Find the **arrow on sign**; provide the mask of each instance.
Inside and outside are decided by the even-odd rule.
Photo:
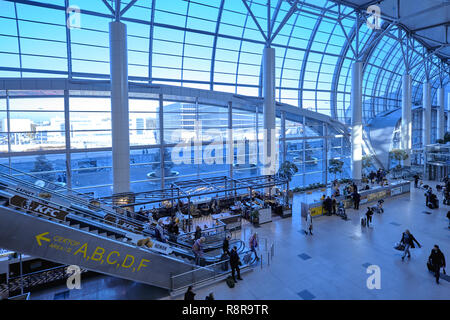
[[[45,233],[40,234],[36,236],[37,243],[38,243],[40,247],[42,245],[41,240],[48,242],[50,242],[50,239],[43,237],[48,234],[49,234],[49,232],[45,232]]]

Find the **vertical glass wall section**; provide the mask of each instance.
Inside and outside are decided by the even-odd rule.
[[[21,60],[19,46],[19,40],[17,30],[17,26],[15,10],[15,5],[13,2],[1,1],[0,4],[0,66],[0,77],[21,77],[20,68],[21,70]]]
[[[9,151],[8,144],[8,131],[9,133],[8,127],[7,106],[7,102],[6,91],[4,90],[0,90],[0,154],[2,153],[6,153]]]
[[[14,156],[10,158],[12,168],[18,170],[18,171],[11,170],[10,174],[28,183],[49,187],[54,189],[56,186],[50,186],[43,181],[48,181],[60,186],[65,187],[67,183],[66,158],[66,155],[62,153],[53,153],[49,154],[41,153],[41,154],[25,156]],[[30,173],[33,177],[27,175],[24,173]],[[2,168],[2,172],[8,173]],[[8,162],[3,164],[8,165]]]
[[[8,30],[1,28],[2,32],[9,32],[15,30],[15,36],[19,36],[17,44],[11,47],[20,50],[19,65],[23,70],[21,77],[43,77],[50,76],[54,77],[59,75],[64,76],[67,74],[67,51],[65,25],[65,12],[60,10],[38,7],[31,5],[17,3],[9,4],[1,4],[2,9],[5,5],[7,14],[13,9],[15,15],[16,21],[8,20]],[[2,16],[4,11],[1,9]]]
[[[160,144],[159,95],[154,94],[138,93],[129,92],[129,107],[130,139],[131,148],[130,153],[130,175],[131,189],[136,192],[152,189],[160,189],[160,179],[150,176],[155,169],[160,167],[160,150],[159,146]]]
[[[199,173],[198,164],[201,160],[201,154],[194,152],[194,140],[200,136],[197,107],[195,99],[188,99],[185,101],[180,101],[175,97],[164,97],[163,111],[164,113],[164,142],[166,143],[163,150],[164,162],[163,168],[155,168],[150,177],[162,179],[164,170],[164,181],[167,187],[174,181],[179,180],[187,180],[194,179]],[[161,154],[155,154],[156,160],[161,161]]]
[[[160,135],[159,134],[159,95],[143,94],[129,93],[129,118],[130,140],[130,146],[153,146],[159,144]]]
[[[109,59],[109,23],[112,19],[101,16],[95,16],[83,12],[83,10],[90,10],[106,14],[111,14],[106,6],[100,2],[85,0],[77,1],[77,6],[81,9],[80,24],[80,28],[69,28],[70,36],[71,61],[73,76],[74,78],[97,77],[103,78],[108,77],[110,72]]]
[[[72,188],[84,193],[93,192],[97,192],[96,196],[110,195],[112,192],[112,155],[111,151],[99,151],[95,152],[89,151],[81,152],[71,153]]]
[[[174,97],[164,97],[164,138],[165,142],[164,153],[164,175],[165,185],[168,186],[173,182],[180,180],[186,180],[223,175],[228,175],[229,171],[229,167],[226,163],[226,145],[228,121],[228,114],[227,107],[202,103],[194,99],[182,101]],[[161,176],[161,168],[155,168],[154,177]]]
[[[232,120],[233,130],[232,128],[233,136],[233,175],[237,178],[241,178],[255,176],[262,174],[261,168],[262,150],[262,144],[258,145],[256,125],[256,112],[245,111],[236,109],[233,109]],[[263,135],[262,115],[261,112],[258,116],[258,121],[261,124],[258,128],[258,132],[261,140]],[[260,154],[257,153],[259,149]]]
[[[70,115],[70,133],[71,149],[85,149],[107,147],[111,147],[111,104],[109,92],[70,91],[69,105]]]
[[[28,90],[26,91],[9,91],[9,136],[11,148],[11,152],[17,152],[47,150],[56,150],[65,148],[65,130],[64,107],[63,91],[36,91]]]

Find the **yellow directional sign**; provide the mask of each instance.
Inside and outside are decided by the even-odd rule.
[[[47,238],[43,237],[48,234],[50,233],[48,232],[43,233],[38,235],[36,235],[37,244],[38,243],[40,247],[42,245],[41,240],[43,241],[50,242],[51,240]]]

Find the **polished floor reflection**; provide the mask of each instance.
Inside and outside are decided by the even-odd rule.
[[[426,262],[434,244],[438,244],[449,262],[450,258],[450,232],[446,215],[450,207],[442,204],[442,195],[439,195],[441,207],[432,211],[425,206],[424,191],[412,188],[411,194],[396,197],[385,201],[383,214],[374,214],[372,228],[361,228],[360,218],[366,211],[367,205],[361,205],[360,211],[346,210],[350,220],[345,221],[336,216],[314,218],[314,236],[305,235],[302,229],[302,221],[300,215],[300,198],[294,198],[293,217],[284,219],[276,217],[272,223],[265,224],[255,229],[248,224],[237,237],[248,238],[252,231],[257,231],[261,240],[263,259],[263,266],[258,266],[254,271],[243,274],[243,281],[239,281],[231,290],[224,281],[202,288],[194,288],[196,299],[203,300],[210,292],[214,293],[216,299],[271,299],[280,300],[361,299],[377,300],[382,299],[450,299],[450,277],[444,277],[437,286],[432,274],[427,271]],[[32,294],[30,299],[182,299],[182,296],[169,297],[167,291],[149,286],[104,276],[83,281],[82,289],[69,291],[63,286]],[[402,253],[393,249],[394,244],[400,240],[402,232],[409,229],[421,244],[422,248],[413,249],[411,259],[401,260]],[[367,284],[368,277],[367,268],[373,265],[379,266],[381,273],[381,289],[368,289]],[[274,256],[270,259],[270,252],[265,251],[265,238],[269,248],[272,240],[274,243]]]

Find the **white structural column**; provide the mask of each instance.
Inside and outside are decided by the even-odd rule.
[[[446,132],[450,132],[450,94],[449,92],[447,99],[447,123],[448,121],[447,125],[447,129]]]
[[[444,139],[444,135],[446,131],[445,114],[445,89],[441,87],[438,90],[438,97],[437,95],[438,100],[438,104],[439,108],[438,112],[437,121],[438,130],[437,135],[437,139]]]
[[[127,34],[126,25],[118,21],[109,22],[110,50],[111,98],[112,141],[113,190],[114,194],[126,192],[130,192],[130,153],[129,130],[128,84],[127,38]]]
[[[362,177],[362,129],[363,131],[362,122],[362,62],[356,61],[352,66],[352,88],[351,97],[352,119],[351,145],[352,149],[352,159],[351,163],[352,179],[356,181],[360,181]]]
[[[404,74],[402,80],[402,111],[401,134],[401,148],[407,152],[409,156],[407,160],[403,161],[405,166],[411,166],[411,142],[412,128],[411,123],[412,119],[411,110],[411,105],[412,101],[411,96],[411,76],[408,74]]]
[[[275,114],[275,48],[265,47],[263,54],[263,86],[264,102],[263,111],[264,135],[263,154],[264,174],[268,175],[272,175],[276,173],[276,155],[278,152],[275,147],[275,131],[276,127]]]
[[[431,84],[428,82],[424,82],[423,85],[423,146],[424,150],[427,145],[431,144]]]

